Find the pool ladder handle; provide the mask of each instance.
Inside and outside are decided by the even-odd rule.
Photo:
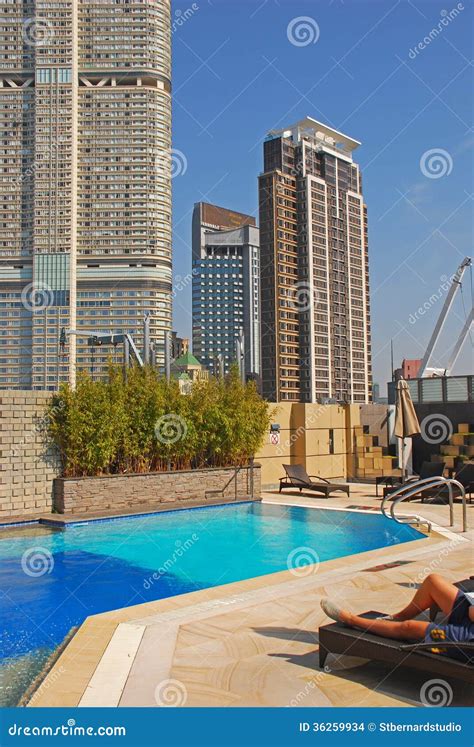
[[[234,473],[222,489],[217,489],[209,490],[205,491],[205,498],[211,495],[221,494],[224,498],[225,491],[230,484],[235,480],[234,500],[237,501],[238,495],[238,491],[237,478],[242,468],[242,465],[234,467]]]
[[[450,527],[454,526],[453,486],[456,486],[460,491],[462,498],[462,507],[463,532],[467,532],[467,512],[465,488],[461,483],[452,478],[447,478],[440,476],[436,476],[412,482],[407,483],[384,497],[381,507],[381,511],[388,519],[390,517],[399,523],[417,525],[426,524],[429,532],[431,529],[431,523],[417,516],[410,516],[397,518],[394,513],[396,506],[404,500],[412,497],[432,488],[447,486],[449,495],[450,519]],[[386,503],[389,498],[392,502],[389,517],[386,510]]]

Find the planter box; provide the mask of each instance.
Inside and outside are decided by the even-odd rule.
[[[59,513],[78,514],[117,511],[144,510],[155,507],[173,507],[173,504],[181,506],[185,503],[228,502],[236,499],[234,472],[234,468],[207,468],[203,469],[107,476],[72,478],[55,478],[53,488],[53,502],[54,510]],[[237,477],[237,499],[241,500],[250,496],[251,472],[249,467],[242,467]],[[253,474],[254,488],[254,497],[259,499],[261,491],[261,468],[259,464],[254,464]],[[219,492],[225,488],[224,493]]]

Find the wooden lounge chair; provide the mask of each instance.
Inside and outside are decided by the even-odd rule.
[[[463,591],[468,592],[474,592],[474,576],[470,577],[454,584],[457,588]],[[431,621],[435,621],[437,614],[441,611],[436,603],[430,609],[429,616]]]
[[[414,475],[409,478],[403,483],[399,481],[394,482],[389,486],[384,487],[383,494],[384,497],[402,486],[402,484],[407,484],[432,477],[441,476],[443,475],[445,467],[445,463],[431,462],[423,462],[418,475]],[[435,490],[438,492],[443,490],[443,488],[437,489]]]
[[[413,669],[422,670],[427,676],[438,675],[443,678],[455,678],[474,684],[474,643],[462,643],[463,650],[469,651],[470,663],[464,663],[445,654],[436,654],[429,651],[435,646],[431,643],[405,643],[399,640],[385,638],[366,632],[346,627],[338,622],[320,627],[319,632],[319,663],[323,670],[328,653],[359,657],[384,662],[396,667],[405,666]],[[370,611],[361,616],[373,619],[384,613]],[[452,645],[443,641],[442,647],[448,649],[452,647],[459,647],[458,642]]]
[[[316,476],[309,476],[302,464],[288,465],[283,464],[286,475],[280,479],[279,493],[285,488],[299,489],[300,494],[303,489],[310,490],[320,493],[329,499],[330,494],[336,491],[346,492],[349,497],[349,485],[345,484],[331,483],[326,479]]]

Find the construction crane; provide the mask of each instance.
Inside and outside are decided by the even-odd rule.
[[[474,310],[471,296],[471,312],[467,314],[465,323],[451,353],[446,369],[435,369],[429,367],[432,355],[456,296],[460,289],[462,293],[462,280],[467,268],[471,268],[472,273],[472,258],[466,257],[459,266],[452,279],[451,284],[440,314],[430,339],[418,373],[418,378],[425,378],[431,376],[449,376],[455,364],[461,350],[464,342],[469,333],[474,320]]]

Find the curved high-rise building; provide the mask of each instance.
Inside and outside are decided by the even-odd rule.
[[[98,376],[105,371],[109,356],[122,356],[117,349],[89,347],[88,338],[94,333],[130,333],[141,348],[143,315],[151,311],[151,340],[161,360],[165,331],[171,331],[172,268],[171,245],[171,85],[170,0],[7,0],[0,11],[0,308],[1,322],[0,388],[55,389],[61,380],[73,380],[77,370],[85,369]],[[60,346],[60,329],[76,330],[78,334],[68,334]]]

